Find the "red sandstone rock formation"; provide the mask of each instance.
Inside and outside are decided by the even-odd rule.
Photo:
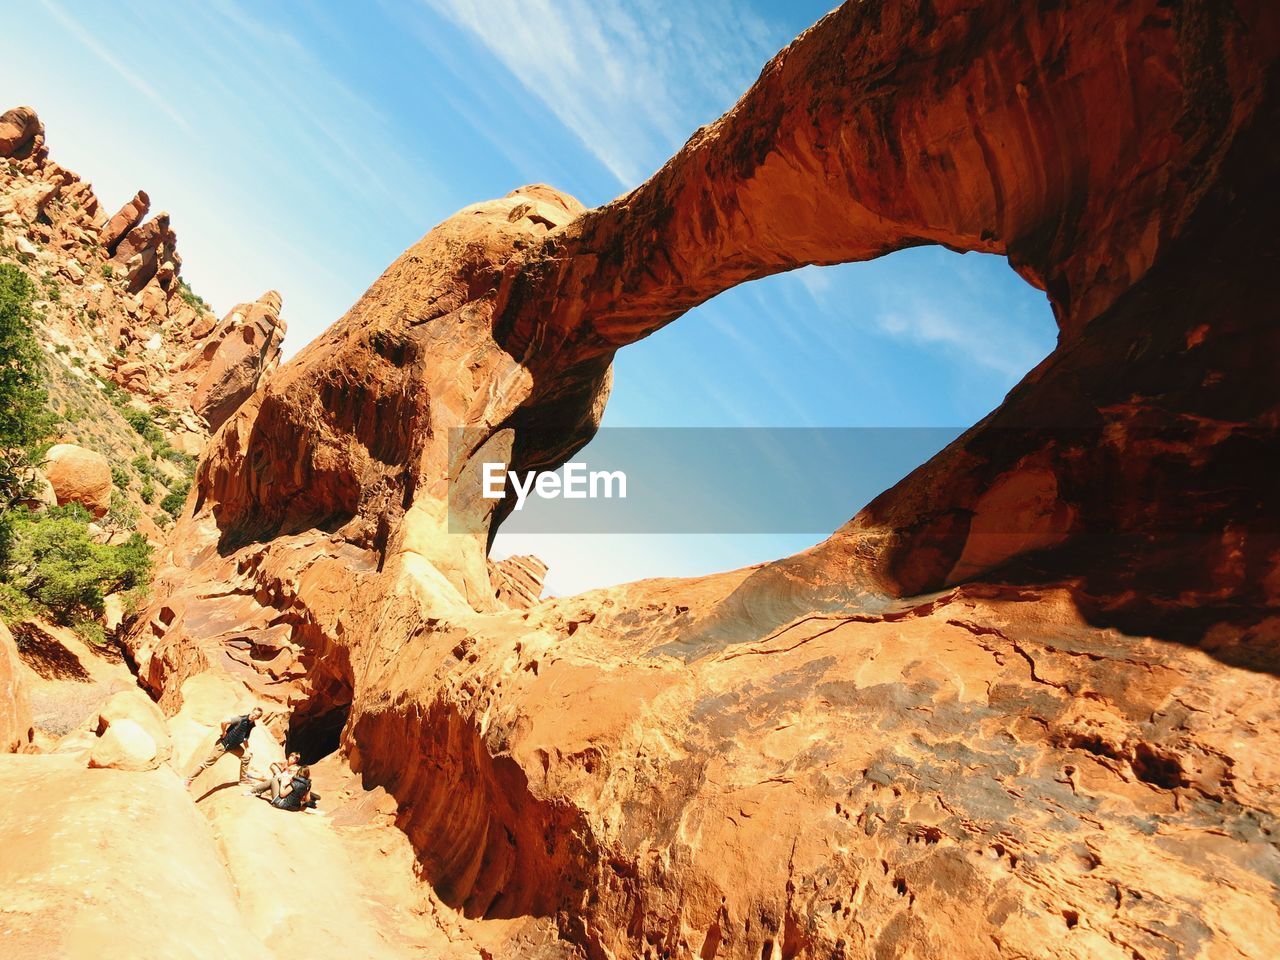
[[[548,566],[536,556],[525,555],[510,557],[489,565],[490,578],[495,588],[495,596],[501,604],[514,609],[528,609],[540,601]]]
[[[192,394],[192,407],[205,418],[211,430],[215,430],[250,396],[258,389],[278,366],[286,327],[280,318],[281,296],[275,291],[269,291],[253,303],[239,304],[205,336],[184,364],[201,374]]]
[[[169,264],[168,270],[169,278],[175,277],[180,261],[176,253],[176,237],[170,225],[168,213],[162,212],[151,219],[127,231],[117,243],[111,260],[124,274],[127,289],[131,293],[139,293],[160,271],[163,265]],[[161,286],[167,289],[167,284],[161,279]]]
[[[0,157],[9,157],[24,160],[39,152],[43,144],[44,127],[33,109],[29,107],[18,107],[6,111],[0,117]]]
[[[0,754],[23,750],[32,740],[32,720],[28,694],[20,674],[19,657],[12,635],[4,623],[0,620]]]
[[[42,465],[43,472],[52,486],[58,504],[79,503],[97,517],[105,515],[110,506],[112,478],[110,465],[105,457],[98,453],[73,444],[59,443],[50,448]]]
[[[103,228],[99,238],[108,255],[114,255],[119,241],[145,218],[150,208],[150,199],[145,191],[139,190],[136,195],[117,212]]]
[[[211,428],[200,413],[219,423],[276,367],[284,331],[278,294],[269,294],[257,303],[239,306],[222,322],[182,284],[175,235],[165,212],[146,220],[151,201],[145,190],[139,192],[108,221],[90,184],[49,159],[44,143],[44,128],[32,109],[23,107],[6,112],[0,120],[0,157],[10,162],[0,167],[0,240],[18,249],[21,261],[45,284],[57,283],[57,303],[41,311],[43,322],[55,331],[58,346],[71,348],[85,367],[137,395],[147,405],[158,404],[182,419],[170,441],[188,454],[199,454]]]
[[[583,955],[742,958],[889,956],[1269,957],[1280,930],[1274,907],[1280,732],[1270,709],[1279,691],[1275,460],[1277,334],[1268,284],[1276,251],[1279,14],[1261,2],[945,3],[844,5],[780,53],[730,114],[701,131],[646,185],[594,212],[542,185],[461,210],[400,257],[343,319],[246,401],[217,434],[156,601],[131,644],[145,684],[172,710],[186,678],[212,670],[240,678],[255,697],[292,707],[291,739],[320,753],[340,742],[366,782],[392,794],[426,879],[469,918],[549,918]],[[497,525],[474,491],[476,463],[502,457],[518,470],[558,465],[592,435],[607,395],[611,354],[733,284],[800,265],[863,259],[922,242],[1001,253],[1050,296],[1062,330],[1058,349],[996,411],[819,546],[789,560],[693,581],[653,581],[508,611],[497,601],[485,557],[489,537],[447,534],[448,500]]]

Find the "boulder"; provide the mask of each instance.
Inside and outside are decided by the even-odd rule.
[[[171,747],[171,740],[165,716],[160,709],[142,690],[134,688],[121,691],[113,695],[99,708],[96,732],[101,736],[108,732],[112,726],[127,720],[145,731],[156,744],[163,760],[168,757]]]
[[[96,517],[104,516],[109,509],[112,489],[111,466],[103,455],[74,444],[60,443],[50,448],[42,468],[52,487],[59,505],[79,502]]]
[[[98,738],[91,747],[88,765],[93,768],[111,768],[140,771],[154,769],[169,759],[173,751],[172,741],[164,715],[153,701],[140,689],[132,688],[113,694],[99,709],[95,730]]]
[[[131,719],[125,718],[114,722],[95,743],[90,753],[87,765],[91,768],[110,768],[123,770],[142,771],[154,769],[160,765],[160,749],[154,738],[140,725]]]
[[[23,675],[21,661],[12,635],[4,623],[0,620],[0,753],[10,753],[22,750],[32,741],[33,733],[32,717],[26,681]]]
[[[24,106],[11,109],[0,115],[0,157],[9,157],[24,159],[32,154],[43,140],[44,126],[32,108]]]

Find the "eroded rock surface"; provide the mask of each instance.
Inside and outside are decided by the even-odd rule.
[[[102,958],[112,960],[146,956],[209,958],[260,953],[265,947],[241,923],[234,888],[222,867],[212,831],[184,793],[180,781],[169,772],[133,773],[117,770],[87,770],[68,756],[0,756],[0,786],[7,801],[0,808],[0,832],[6,855],[0,859],[0,919],[3,955],[22,958]]]
[[[391,795],[424,874],[444,902],[484,922],[548,918],[568,948],[590,957],[1269,957],[1280,932],[1274,905],[1280,735],[1275,723],[1280,619],[1274,483],[1277,331],[1269,286],[1276,259],[1279,12],[1256,3],[845,4],[783,51],[728,115],[702,130],[647,184],[594,212],[543,185],[460,210],[398,258],[348,314],[238,408],[216,435],[153,605],[130,643],[144,682],[170,712],[182,707],[184,685],[208,672],[236,679],[253,698],[290,711],[289,740],[319,752],[340,744],[365,783]],[[484,554],[500,516],[475,494],[479,462],[504,458],[516,470],[557,466],[592,436],[607,396],[612,353],[735,283],[806,264],[864,259],[925,241],[1002,254],[1050,296],[1062,331],[1058,347],[993,413],[820,545],[788,560],[698,580],[651,581],[513,610],[500,601]],[[450,501],[491,536],[448,534]],[[504,956],[537,955],[511,940]]]
[[[278,366],[286,327],[280,318],[281,298],[278,292],[269,291],[255,302],[237,305],[199,344],[184,364],[200,373],[193,390],[193,406],[207,421],[211,430],[215,430],[250,396],[255,392]]]
[[[544,562],[532,555],[511,556],[490,565],[489,571],[495,590],[495,597],[506,606],[517,609],[526,609],[537,604],[541,597],[548,568]]]

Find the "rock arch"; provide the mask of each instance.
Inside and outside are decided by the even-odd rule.
[[[395,793],[426,863],[479,913],[555,912],[560,932],[588,955],[819,956],[918,953],[1017,956],[1060,942],[1063,957],[1237,950],[1261,957],[1275,935],[1270,844],[1278,798],[1265,759],[1280,754],[1275,727],[1257,709],[1275,698],[1277,577],[1274,359],[1280,346],[1268,284],[1275,271],[1279,14],[1272,3],[921,2],[844,4],[777,56],[728,115],[698,133],[644,186],[593,212],[545,185],[460,210],[403,254],[344,317],[240,408],[215,435],[157,601],[177,609],[227,582],[267,622],[285,605],[350,652],[352,710],[344,744],[367,777]],[[692,581],[653,581],[514,611],[497,602],[484,561],[488,537],[447,534],[448,495],[483,449],[522,469],[560,463],[592,436],[608,393],[611,355],[734,283],[807,264],[863,259],[922,242],[1000,253],[1053,300],[1061,342],[996,411],[813,550],[775,564]],[[397,769],[398,752],[466,779],[466,831],[485,839],[454,848],[432,829],[441,795]],[[144,668],[157,686],[171,686],[204,639],[152,624]],[[571,830],[572,884],[546,891],[518,873],[551,876],[561,859],[528,848],[547,829]],[[451,450],[449,432],[462,427],[475,440]],[[1214,877],[1207,876],[1201,842],[1214,845]]]

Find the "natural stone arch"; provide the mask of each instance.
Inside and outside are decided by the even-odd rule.
[[[332,643],[351,651],[335,684],[353,696],[344,746],[354,766],[396,796],[426,875],[458,905],[484,916],[554,915],[559,933],[592,957],[639,951],[738,958],[919,953],[993,957],[1056,950],[1075,957],[1168,952],[1263,955],[1276,934],[1269,836],[1275,831],[1274,724],[1257,711],[1275,698],[1276,502],[1265,458],[1274,454],[1276,337],[1267,266],[1276,259],[1277,11],[1261,3],[947,3],[844,5],[783,52],[730,115],[701,132],[647,185],[594,212],[540,185],[459,212],[402,255],[349,313],[225,423],[214,441],[147,626],[130,640],[147,682],[171,706],[184,676],[218,663],[219,638],[198,632],[212,605],[237,607],[237,638],[291,623],[316,658]],[[733,283],[796,266],[868,257],[921,241],[1003,253],[1054,300],[1062,341],[999,409],[818,547],[784,562],[685,583],[656,581],[514,611],[495,604],[484,564],[486,537],[446,536],[447,493],[482,448],[523,468],[560,463],[596,429],[614,352]],[[433,827],[454,812],[428,780],[436,766],[467,784],[458,842]],[[1159,642],[1168,609],[1217,657]],[[246,677],[256,696],[306,702],[306,680],[271,686]],[[466,426],[481,440],[451,458],[448,430]],[[988,525],[1009,512],[1022,515],[1015,532]]]
[[[212,501],[225,544],[318,525],[380,551],[407,549],[396,518],[414,507],[418,542],[443,529],[447,488],[466,468],[448,461],[446,431],[463,426],[506,449],[518,468],[556,466],[591,436],[604,404],[612,353],[735,283],[806,264],[846,262],[925,242],[1006,254],[1017,271],[1048,292],[1061,328],[1061,344],[987,426],[1104,428],[1097,411],[1124,399],[1104,396],[1126,364],[1113,356],[1111,372],[1070,370],[1101,330],[1090,328],[1163,257],[1172,257],[1222,174],[1231,149],[1266,107],[1262,7],[1195,3],[1168,14],[1155,3],[1071,4],[1057,8],[958,2],[942,5],[845,4],[767,64],[758,82],[723,119],[699,131],[648,183],[593,212],[548,187],[529,187],[450,217],[394,263],[344,319],[311,346],[222,432],[204,469],[201,502]],[[1094,520],[1072,505],[1091,491],[1065,489],[1064,471],[1033,437],[975,457],[981,425],[921,473],[946,494],[921,503],[911,482],[854,525],[859,576],[894,594],[920,592],[975,575],[1027,550],[1058,544]],[[426,557],[472,603],[488,595],[481,539],[469,547],[426,545]],[[1028,536],[969,543],[969,518],[986,510],[1025,512]],[[1042,409],[1048,375],[1097,379],[1101,393],[1086,402]],[[1112,488],[1121,478],[1102,470],[1087,482]],[[1009,475],[1030,463],[1034,482]]]

